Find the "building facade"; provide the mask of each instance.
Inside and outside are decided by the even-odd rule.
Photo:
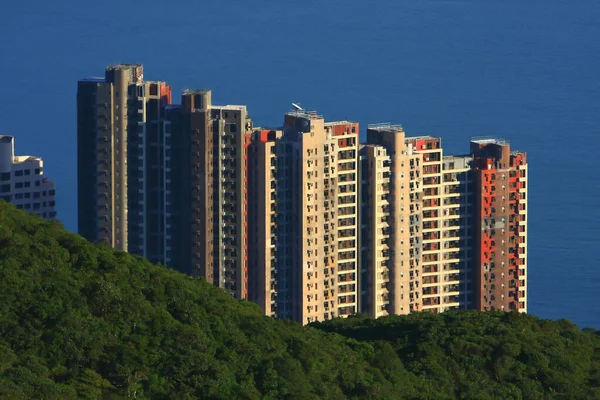
[[[455,309],[485,308],[479,306],[483,291],[491,286],[496,290],[511,286],[515,288],[503,296],[526,296],[525,267],[521,268],[520,282],[502,284],[480,283],[491,276],[480,270],[490,265],[480,257],[489,257],[489,252],[479,250],[492,244],[477,235],[486,220],[477,213],[480,208],[489,213],[509,208],[483,209],[477,201],[482,183],[477,180],[481,165],[486,164],[490,155],[472,145],[472,154],[464,156],[444,156],[440,138],[428,136],[406,137],[401,127],[387,124],[370,125],[367,131],[367,143],[361,151],[361,265],[363,306],[360,310],[374,317],[420,311],[437,313]],[[523,216],[507,217],[507,220],[519,220],[521,225],[512,231],[525,237],[526,226]],[[515,153],[513,164],[524,170],[525,154]],[[525,265],[525,245],[520,245],[521,258],[512,261],[513,265]],[[513,206],[525,215],[526,203],[520,203]],[[513,190],[525,191],[523,183],[513,183]],[[526,308],[523,299],[517,309],[524,312]],[[519,172],[520,179],[524,180],[527,172]],[[523,239],[513,239],[513,243],[524,243]],[[493,309],[503,309],[500,304]],[[499,292],[496,298],[503,298]],[[514,193],[513,200],[519,197]],[[514,244],[513,253],[518,245]]]
[[[365,145],[359,143],[359,124],[351,121],[326,122],[320,114],[298,108],[285,114],[282,128],[254,128],[245,105],[213,105],[211,90],[184,90],[180,105],[172,104],[171,89],[164,81],[145,81],[141,64],[107,66],[104,77],[81,80],[78,84],[78,176],[79,232],[90,241],[105,243],[204,279],[239,299],[255,300],[269,316],[296,320],[304,324],[362,312],[374,317],[422,311],[437,313],[455,309],[506,310],[527,311],[527,163],[525,153],[511,152],[507,142],[493,139],[473,139],[468,155],[444,155],[441,138],[430,136],[407,137],[401,126],[389,124],[369,125]]]
[[[250,153],[250,238],[251,300],[256,301],[268,315],[307,323],[360,312],[376,317],[420,311],[438,313],[456,309],[509,310],[527,311],[526,255],[527,171],[526,154],[511,151],[504,142],[489,139],[472,141],[469,155],[444,155],[440,138],[429,136],[406,137],[401,126],[386,124],[369,125],[366,144],[356,148],[353,140],[341,141],[335,135],[341,131],[343,139],[353,139],[358,127],[352,123],[325,123],[321,116],[301,110],[287,114],[283,130],[260,130],[255,133]],[[345,153],[344,143],[359,153]]]
[[[240,299],[248,298],[248,181],[247,149],[251,141],[252,123],[245,106],[230,105],[220,106],[212,105],[210,90],[185,90],[180,105],[173,105],[171,89],[164,81],[144,81],[142,65],[121,64],[107,67],[104,77],[80,80],[78,84],[78,175],[79,233],[91,241],[107,243],[115,248],[137,254],[195,276],[203,277]]]
[[[475,308],[481,311],[496,310],[527,312],[527,190],[528,168],[526,154],[518,151],[511,151],[509,142],[501,139],[482,138],[471,141],[471,151],[475,160],[475,251]]]
[[[411,247],[411,236],[416,234],[415,226],[420,219],[418,211],[414,205],[418,202],[420,186],[410,184],[410,169],[417,166],[409,161],[415,158],[408,152],[403,129],[398,125],[380,124],[369,126],[367,130],[367,147],[363,150],[365,158],[363,162],[361,198],[365,200],[361,208],[364,212],[361,216],[362,252],[361,265],[371,279],[366,290],[370,295],[368,310],[370,315],[404,314],[409,312],[412,304],[410,271],[415,269],[420,251],[418,243],[414,241]]]
[[[55,183],[44,176],[42,159],[34,156],[15,156],[14,143],[14,137],[0,134],[0,198],[8,202],[15,204],[17,208],[40,216],[46,219],[56,219],[55,202]]]
[[[310,111],[299,110],[285,114],[283,130],[260,130],[255,133],[250,159],[251,207],[250,234],[253,245],[251,253],[252,285],[256,294],[250,298],[258,302],[268,315],[296,320],[305,323],[325,320],[358,312],[360,299],[358,256],[359,244],[358,223],[358,124],[352,121],[325,122],[322,116]]]
[[[225,289],[236,298],[245,300],[248,296],[248,162],[247,151],[252,135],[252,123],[245,106],[234,105],[218,106],[212,104],[211,90],[185,90],[182,96],[181,105],[167,107],[165,124],[170,142],[168,150],[172,156],[166,190],[169,201],[170,218],[165,235],[168,249],[166,264],[189,274],[205,278],[208,282]]]
[[[421,233],[422,247],[421,268],[417,269],[417,281],[421,288],[419,310],[437,313],[454,309],[468,309],[472,298],[469,282],[469,267],[472,261],[472,198],[471,157],[444,157],[440,138],[428,136],[406,138],[413,152],[421,155],[422,169],[422,216]]]
[[[153,261],[162,261],[156,251],[156,232],[160,229],[157,211],[160,207],[156,196],[161,190],[157,156],[159,151],[161,111],[163,106],[171,102],[171,88],[161,81],[143,81],[143,66],[136,64],[122,64],[106,67],[105,77],[84,79],[78,82],[77,102],[78,174],[78,232],[90,241],[107,243],[115,248],[148,257]]]
[[[258,304],[268,316],[291,319],[292,257],[292,211],[290,202],[291,184],[291,168],[288,168],[289,148],[282,139],[283,132],[279,129],[267,129],[257,128],[254,133],[252,144],[249,149],[249,195],[251,200],[249,210],[249,231],[250,299]]]

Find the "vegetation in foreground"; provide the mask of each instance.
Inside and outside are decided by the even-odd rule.
[[[302,327],[290,321],[277,321],[263,316],[256,305],[237,301],[205,282],[153,265],[141,258],[86,242],[80,237],[64,230],[59,222],[46,222],[0,201],[0,398],[17,399],[139,398],[172,399],[214,398],[219,399],[339,399],[585,399],[600,398],[600,338],[594,330],[581,331],[569,321],[545,321],[526,315],[497,313],[451,312],[439,315],[418,314],[373,320],[359,316]]]

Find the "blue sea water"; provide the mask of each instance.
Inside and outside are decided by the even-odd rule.
[[[17,153],[43,156],[47,175],[57,181],[59,217],[69,230],[76,231],[76,83],[79,78],[102,74],[105,64],[136,61],[145,64],[145,78],[166,80],[173,85],[177,98],[183,88],[212,88],[214,103],[247,104],[256,125],[278,126],[293,101],[320,112],[329,120],[350,119],[361,123],[388,122],[402,123],[409,135],[426,134],[441,136],[446,154],[467,152],[470,136],[493,135],[509,139],[513,147],[529,153],[529,312],[550,319],[568,318],[581,326],[600,327],[600,263],[597,256],[600,243],[600,181],[598,174],[600,139],[600,2],[596,0],[480,0],[280,1],[148,1],[106,0],[102,2],[0,0],[0,133],[16,136]]]

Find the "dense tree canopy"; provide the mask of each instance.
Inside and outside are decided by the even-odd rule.
[[[80,237],[64,230],[59,222],[46,222],[0,201],[0,398],[18,399],[135,398],[296,399],[338,398],[407,399],[537,399],[558,398],[573,399],[600,398],[600,339],[594,330],[581,331],[569,321],[546,321],[525,315],[497,313],[453,312],[440,315],[418,314],[373,320],[359,316],[303,327],[288,321],[277,321],[263,316],[256,305],[231,299],[227,294],[200,280],[154,265],[141,258],[86,242]]]

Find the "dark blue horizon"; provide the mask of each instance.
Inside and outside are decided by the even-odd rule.
[[[367,124],[384,121],[403,124],[408,135],[428,134],[442,137],[445,154],[467,153],[470,137],[488,135],[509,139],[513,148],[529,153],[529,312],[550,319],[568,318],[582,327],[600,328],[600,266],[594,250],[600,245],[597,225],[600,221],[600,183],[594,154],[600,146],[600,2],[593,0],[506,1],[444,0],[386,0],[375,3],[336,0],[325,2],[247,2],[241,1],[164,3],[153,0],[142,3],[111,1],[86,4],[70,0],[59,2],[10,2],[2,6],[0,68],[4,89],[0,104],[0,133],[16,136],[16,153],[36,155],[44,158],[46,175],[57,183],[58,216],[69,230],[76,231],[76,80],[102,74],[106,65],[116,63],[144,63],[146,79],[164,80],[173,86],[175,103],[184,88],[211,88],[215,104],[246,104],[256,126],[278,126],[293,101],[320,112],[328,120],[358,120],[364,133]]]

